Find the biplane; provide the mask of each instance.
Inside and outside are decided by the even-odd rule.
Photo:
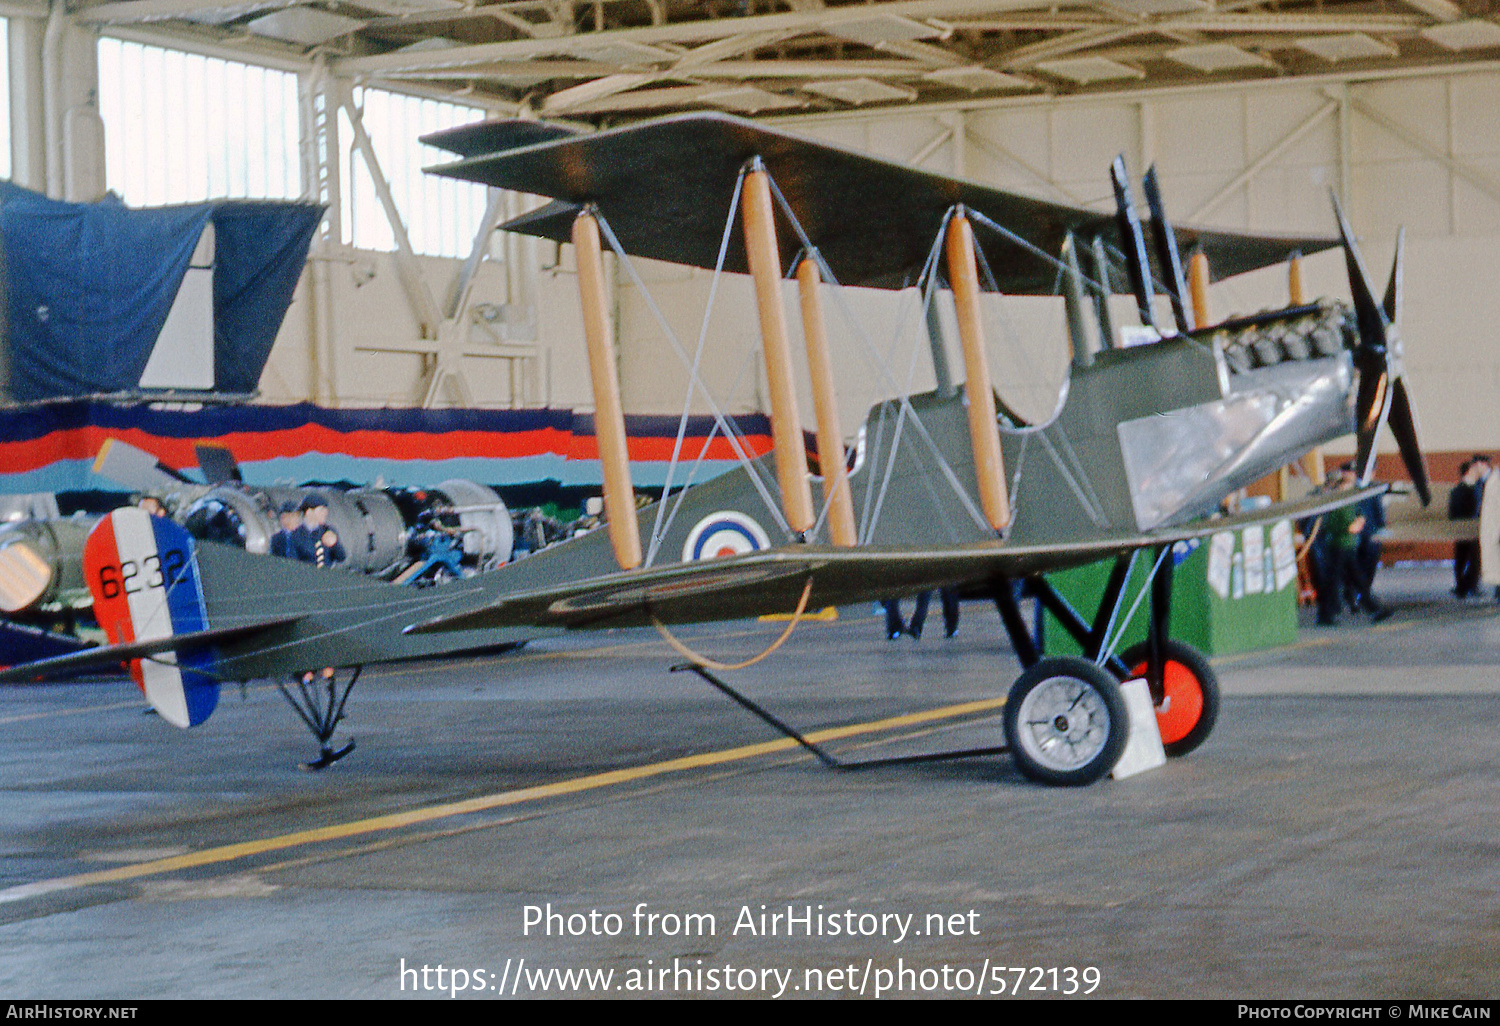
[[[360,667],[531,638],[549,632],[654,624],[702,676],[796,739],[805,739],[712,675],[725,667],[692,651],[671,632],[674,625],[794,611],[788,632],[809,606],[847,605],[951,586],[992,594],[1023,671],[1010,687],[1004,713],[1005,746],[1028,777],[1055,785],[1087,784],[1111,769],[1128,739],[1121,680],[1146,678],[1167,752],[1182,755],[1203,742],[1218,715],[1217,684],[1205,658],[1168,634],[1174,544],[1241,527],[1309,516],[1371,496],[1376,434],[1388,423],[1418,491],[1429,488],[1400,356],[1401,251],[1380,301],[1341,210],[1336,237],[1274,237],[1171,225],[1152,169],[1143,181],[1150,216],[1139,215],[1123,159],[1113,165],[1114,213],[1062,205],[892,163],[734,117],[698,113],[587,134],[534,122],[488,121],[428,138],[459,157],[435,173],[550,198],[550,203],[501,227],[574,245],[604,479],[605,527],[481,575],[419,592],[195,541],[170,522],[127,508],[104,519],[88,541],[87,574],[110,646],[15,668],[0,679],[22,680],[83,665],[127,661],[149,700],[169,722],[186,728],[210,715],[221,682],[274,678],[323,747],[318,766],[344,755],[329,745]],[[638,507],[630,478],[602,254],[610,250],[638,286],[632,258],[657,259],[751,278],[756,297],[774,449],[752,459],[676,337],[671,341],[741,465],[689,488],[669,477],[659,501]],[[928,312],[936,294],[952,295],[965,375],[955,385],[935,318],[928,317],[936,389],[915,395],[892,390],[870,408],[853,447],[841,435],[822,299],[830,285],[915,290]],[[1049,419],[1030,423],[1000,398],[988,366],[982,302],[987,294],[1061,297],[1072,351],[1065,396]],[[1237,515],[1222,511],[1226,497],[1322,443],[1356,433],[1361,487]],[[1283,308],[1214,323],[1206,311],[1208,281],[1288,261],[1291,302]],[[1301,295],[1299,254],[1343,247],[1353,304]],[[1087,617],[1047,583],[1046,571],[1114,559],[1102,603]],[[1017,603],[1023,584],[1083,647],[1082,657],[1043,657]],[[798,407],[785,280],[795,278],[816,422],[811,452]],[[1130,294],[1151,344],[1118,346],[1109,299]],[[1148,641],[1119,652],[1121,629],[1147,597]],[[1141,555],[1150,561],[1150,584],[1124,609],[1128,571]],[[341,691],[331,679],[300,682],[322,666],[345,672]],[[1159,324],[1154,298],[1167,297],[1173,316]]]

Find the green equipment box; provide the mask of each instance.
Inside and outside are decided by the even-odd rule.
[[[1286,645],[1297,641],[1297,576],[1291,523],[1283,520],[1268,528],[1260,526],[1221,532],[1198,542],[1179,542],[1168,557],[1175,562],[1170,634],[1211,656]],[[1151,550],[1140,550],[1128,578],[1112,638],[1123,630],[1123,640],[1112,648],[1118,651],[1145,640],[1149,618],[1150,597],[1140,595],[1154,562]],[[1112,559],[1045,575],[1060,594],[1088,621],[1093,621],[1113,563]],[[1044,650],[1047,655],[1079,655],[1082,649],[1050,614],[1045,614]]]

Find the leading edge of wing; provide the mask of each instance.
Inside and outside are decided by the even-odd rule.
[[[1019,576],[1073,566],[1117,554],[1288,519],[1311,517],[1383,492],[1384,484],[1352,491],[1318,495],[1233,516],[1217,517],[1157,531],[1015,547],[996,540],[946,548],[908,549],[789,546],[738,556],[606,575],[554,587],[500,595],[482,606],[409,625],[407,634],[524,626],[609,627],[648,623],[654,619],[667,623],[708,621],[790,611],[796,605],[807,582],[812,581],[809,606],[844,605],[1005,576]]]
[[[477,157],[578,135],[579,130],[557,124],[527,119],[511,118],[484,121],[442,130],[419,137],[419,141],[427,145],[446,150],[465,158]]]
[[[432,168],[433,173],[546,196],[563,201],[503,225],[507,230],[567,242],[578,205],[596,203],[629,254],[706,268],[716,266],[726,216],[739,170],[749,159],[759,156],[841,284],[898,289],[911,283],[922,266],[945,213],[955,204],[965,204],[1049,253],[1058,254],[1067,231],[1101,235],[1120,246],[1114,214],[1050,201],[910,167],[730,115],[700,113],[675,115],[635,125],[508,148]],[[1255,235],[1177,226],[1179,249],[1203,248],[1216,281],[1278,262],[1295,251],[1310,254],[1337,244],[1335,238]],[[1055,290],[1056,270],[1012,243],[980,229],[977,234],[1001,292],[1050,296]],[[746,271],[743,245],[737,225],[724,264],[729,271]],[[801,243],[784,220],[778,233],[784,265],[789,264]]]
[[[303,618],[300,614],[258,620],[254,622],[143,641],[93,647],[80,651],[10,667],[0,672],[0,684],[34,682],[159,654],[166,651],[187,652],[247,638],[274,628],[289,625]]]

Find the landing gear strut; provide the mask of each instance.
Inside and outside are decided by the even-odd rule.
[[[1150,582],[1148,639],[1120,653],[1103,656],[1109,635],[1120,629],[1119,618],[1133,557],[1118,556],[1091,624],[1044,577],[1036,576],[1026,579],[1026,588],[1083,650],[1082,664],[1098,664],[1118,681],[1144,677],[1152,696],[1165,750],[1169,756],[1183,756],[1202,744],[1213,728],[1219,708],[1219,685],[1207,659],[1189,644],[1171,638],[1167,630],[1170,617],[1173,562],[1171,552],[1156,551],[1157,569]],[[1018,658],[1027,671],[1013,689],[1008,707],[1025,697],[1020,686],[1044,660],[1035,638],[1028,632],[1017,601],[1014,581],[999,578],[994,584],[994,598]],[[1091,676],[1075,665],[1065,675],[1080,687]]]
[[[340,688],[335,674],[325,677],[321,683],[309,675],[294,675],[290,685],[282,680],[277,682],[278,689],[320,744],[320,755],[314,760],[300,764],[304,770],[315,771],[327,768],[340,760],[355,749],[354,740],[337,749],[332,748],[329,743],[337,727],[344,717],[344,709],[351,691],[360,676],[363,667],[355,667],[350,679]]]

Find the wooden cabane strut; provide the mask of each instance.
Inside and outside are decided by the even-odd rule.
[[[1206,254],[1200,249],[1193,252],[1189,260],[1189,287],[1195,329],[1208,326],[1211,317],[1208,300],[1208,288],[1210,280],[1210,268]]]

